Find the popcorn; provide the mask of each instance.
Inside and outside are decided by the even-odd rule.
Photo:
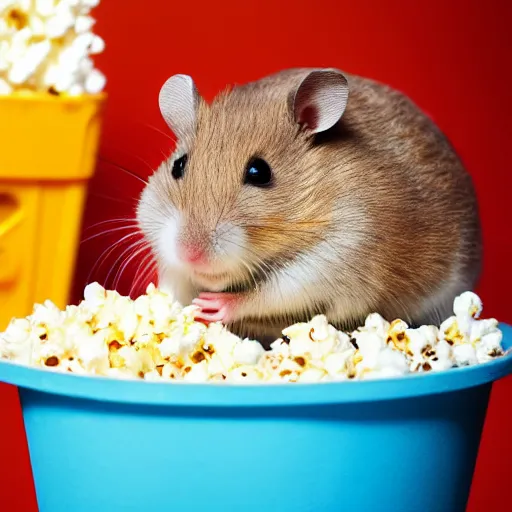
[[[497,330],[493,332],[488,334],[487,334],[481,338],[480,343],[477,345],[476,352],[477,359],[479,363],[483,363],[491,360],[503,354],[503,350],[501,346],[502,336],[501,331]]]
[[[228,382],[239,383],[255,383],[259,382],[263,380],[263,375],[259,369],[253,365],[242,365],[238,366],[228,373],[227,380]]]
[[[441,324],[439,337],[452,346],[452,353],[455,366],[467,366],[487,362],[504,354],[501,346],[502,334],[498,327],[498,322],[494,319],[479,319],[482,309],[482,302],[478,296],[471,292],[465,292],[454,300],[454,315]]]
[[[386,344],[387,339],[379,336],[376,331],[370,332],[362,331],[352,333],[358,347],[355,356],[354,363],[356,375],[361,377],[370,378],[398,376],[408,373],[409,369],[405,355],[399,351]],[[400,325],[397,331],[402,332],[402,325]]]
[[[0,0],[0,94],[10,94],[20,91],[45,92],[75,96],[83,94],[96,94],[102,91],[106,84],[105,76],[94,67],[90,56],[102,53],[106,47],[102,38],[92,32],[95,21],[90,15],[90,10],[99,4],[99,0]]]
[[[397,319],[390,323],[375,313],[368,316],[363,326],[348,334],[332,327],[324,315],[317,315],[309,321],[290,325],[266,352],[258,341],[239,338],[219,323],[205,325],[194,320],[195,306],[183,307],[163,290],[149,284],[145,294],[133,300],[93,283],[85,288],[83,302],[61,310],[50,301],[35,305],[31,316],[23,319],[13,319],[4,333],[0,333],[0,357],[20,364],[31,365],[52,371],[126,379],[142,379],[149,382],[225,383],[231,384],[278,383],[308,383],[398,377],[415,372],[443,371],[453,367],[485,363],[503,355],[502,334],[495,319],[480,319],[481,301],[475,294],[465,293],[454,300],[454,314],[438,327],[426,325],[411,329],[405,321]],[[40,2],[40,8],[44,10],[47,4]]]
[[[183,377],[183,380],[189,382],[196,382],[194,383],[207,382],[209,375],[207,362],[204,360],[196,364],[186,367]]]
[[[107,293],[105,289],[98,284],[99,283],[94,282],[86,286],[84,290],[84,301],[81,303],[94,310],[99,310],[105,303],[107,297]]]
[[[31,322],[27,319],[13,319],[9,324],[5,332],[0,335],[0,357],[20,362],[22,364],[32,364],[32,359],[33,347],[35,343],[35,334]]]
[[[478,318],[482,311],[482,302],[478,296],[474,293],[469,291],[463,293],[459,296],[455,298],[454,303],[454,310],[455,316],[460,317],[469,316],[473,318]]]
[[[466,366],[473,365],[478,363],[478,361],[475,348],[470,344],[461,344],[455,346],[452,351],[453,355],[453,359],[456,366]]]
[[[322,315],[317,315],[308,323],[299,323],[291,326],[283,330],[283,335],[291,339],[289,346],[292,356],[306,356],[307,358],[320,359],[332,352],[341,342],[334,327],[328,324],[326,317]]]
[[[245,339],[235,344],[233,351],[234,360],[236,364],[245,365],[253,365],[257,363],[263,354],[264,350],[260,343],[256,341],[252,340]]]
[[[387,342],[395,348],[399,350],[405,351],[407,348],[408,340],[407,331],[409,327],[408,324],[401,320],[397,319],[390,324],[388,331],[388,335]]]
[[[387,333],[390,328],[390,324],[380,315],[377,313],[372,313],[365,319],[364,329],[368,331],[372,331],[377,332],[378,335],[383,336]]]
[[[323,381],[327,374],[325,370],[318,368],[309,368],[299,374],[298,382],[305,383],[311,383]]]
[[[452,361],[452,350],[449,344],[444,340],[439,340],[436,345],[434,351],[433,349],[430,353],[425,355],[429,358],[426,361],[433,371],[442,371],[450,369],[454,364]],[[425,367],[424,364],[422,366],[423,370],[428,370],[428,367]]]
[[[351,357],[352,357],[355,350],[347,350],[330,354],[324,359],[324,366],[325,370],[331,379],[336,380],[345,380],[348,376],[348,375],[353,373],[352,363]]]
[[[108,356],[109,350],[107,342],[108,340],[106,331],[99,331],[91,335],[87,342],[83,343],[76,343],[76,351],[78,360],[80,361],[83,367],[87,372],[102,375],[104,375],[109,367],[109,361]]]
[[[451,359],[451,349],[449,344],[445,340],[438,341],[439,330],[434,326],[422,326],[417,329],[408,329],[406,332],[408,340],[407,349],[407,354],[409,357],[410,367],[411,371],[428,371],[432,370],[436,371],[445,370],[453,366]]]
[[[385,346],[377,355],[372,366],[364,365],[364,358],[361,364],[365,372],[365,378],[372,379],[386,377],[399,377],[409,372],[409,368],[407,363],[406,356],[400,352]]]

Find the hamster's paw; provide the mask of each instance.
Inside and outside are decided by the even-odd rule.
[[[191,303],[202,308],[195,314],[195,319],[204,323],[221,322],[225,324],[231,323],[235,319],[236,311],[241,300],[241,294],[224,293],[202,292],[199,297],[193,300]]]

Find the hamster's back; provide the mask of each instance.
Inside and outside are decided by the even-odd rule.
[[[454,297],[463,291],[473,289],[480,274],[481,260],[481,237],[477,203],[472,181],[450,143],[437,126],[406,96],[390,87],[368,79],[345,73],[349,86],[349,100],[343,116],[334,128],[316,136],[314,146],[315,164],[326,173],[334,174],[341,194],[338,208],[342,210],[347,197],[353,197],[363,205],[367,221],[363,241],[359,243],[352,268],[358,268],[345,281],[361,294],[366,294],[371,303],[362,305],[362,309],[378,311],[390,318],[401,317],[415,323],[438,322],[450,314]],[[238,88],[243,94],[252,89],[280,101],[284,98],[290,101],[289,93],[310,69],[290,69]],[[331,233],[331,237],[342,236],[343,226],[339,226]]]
[[[480,274],[481,262],[481,235],[477,203],[472,181],[450,143],[438,127],[406,96],[389,87],[361,77],[347,75],[350,91],[348,105],[338,129],[345,133],[340,143],[354,144],[364,166],[359,168],[365,173],[363,188],[368,195],[367,206],[377,228],[371,232],[374,240],[368,242],[367,250],[375,255],[382,264],[372,276],[379,282],[379,273],[383,289],[378,310],[387,312],[393,295],[408,309],[422,297],[410,316],[416,323],[441,321],[450,313],[454,297],[463,291],[473,289]],[[343,154],[343,148],[338,145],[338,151]],[[339,177],[345,178],[342,169]],[[396,316],[394,309],[388,313]]]

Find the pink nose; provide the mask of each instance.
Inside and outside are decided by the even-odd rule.
[[[202,248],[198,246],[194,245],[184,245],[180,247],[180,256],[185,262],[192,263],[199,263],[205,261],[205,254]]]

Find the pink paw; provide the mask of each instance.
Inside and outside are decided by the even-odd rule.
[[[204,323],[221,322],[225,324],[229,323],[234,319],[237,306],[240,296],[236,294],[223,293],[201,292],[198,297],[191,302],[201,308],[195,315],[195,319]]]

